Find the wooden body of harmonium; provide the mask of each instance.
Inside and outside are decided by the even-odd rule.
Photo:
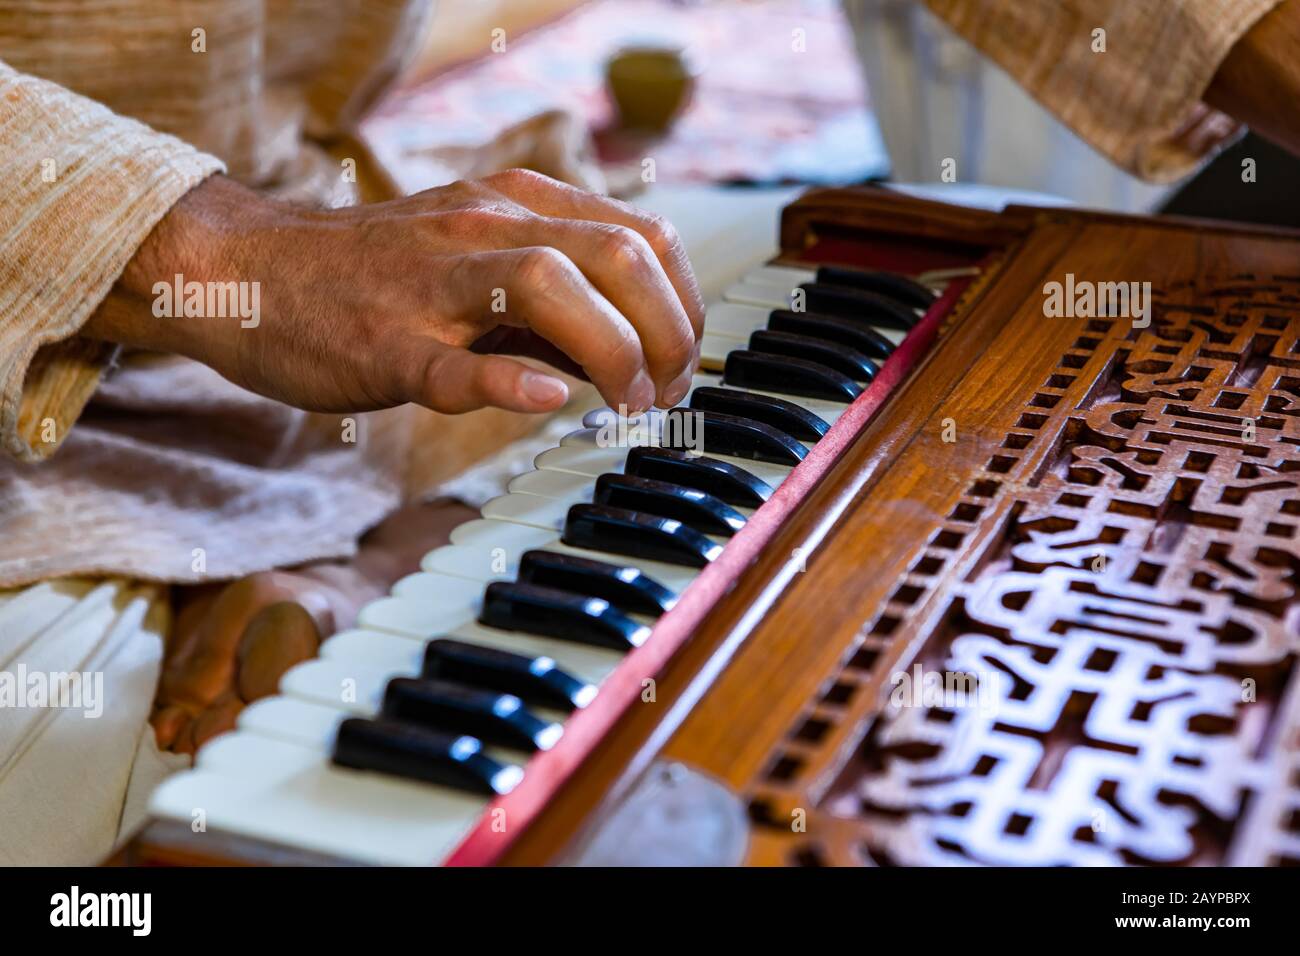
[[[129,861],[579,864],[928,865],[1293,864],[1300,860],[1300,683],[1295,676],[1300,540],[1300,234],[1204,223],[1018,207],[991,214],[865,189],[814,191],[785,209],[778,262],[740,279],[706,322],[703,371],[688,406],[707,411],[704,457],[734,466],[706,474],[689,461],[611,451],[588,433],[611,422],[598,412],[459,536],[284,681],[281,696],[257,703],[153,798],[154,820],[123,857]],[[545,634],[544,649],[591,692],[558,715],[534,671],[493,688],[492,665],[454,657],[515,628]],[[421,697],[420,680],[442,677],[519,695],[541,723],[454,712],[465,700]],[[368,738],[364,731],[423,716],[448,735]],[[637,568],[661,589],[636,592],[598,567]],[[677,479],[707,492],[690,500],[655,497]],[[481,765],[448,768],[482,737]],[[798,436],[807,408],[830,427]],[[492,646],[531,656],[527,639]],[[342,720],[356,731],[340,759]],[[853,375],[874,348],[870,374]],[[353,697],[330,699],[351,679]]]

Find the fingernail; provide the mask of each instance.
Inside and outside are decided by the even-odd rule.
[[[568,390],[566,384],[560,380],[547,375],[531,371],[525,371],[521,378],[521,386],[524,394],[530,401],[540,404],[551,404],[558,399],[562,400],[567,398]]]
[[[629,415],[641,414],[653,406],[657,389],[645,369],[639,371],[632,381],[626,393],[626,401]]]
[[[668,408],[676,405],[685,397],[691,385],[693,374],[692,368],[688,368],[664,389],[661,407]]]

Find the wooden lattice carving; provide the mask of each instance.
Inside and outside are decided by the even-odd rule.
[[[691,767],[743,798],[751,823],[745,862],[754,865],[1009,864],[1300,864],[1300,283],[1300,233],[1062,210],[1011,209],[994,214],[926,203],[880,191],[830,190],[803,197],[782,218],[786,260],[911,271],[974,266],[979,274],[947,311],[937,343],[858,427],[729,589],[713,602],[677,661],[659,677],[657,705],[633,711],[512,860],[543,861],[603,803],[614,807],[653,759]],[[1049,287],[1069,277],[1082,283],[1150,282],[1153,308],[1125,319],[1046,308]],[[966,679],[953,698],[928,699],[930,676]]]
[[[1148,329],[1117,319],[1092,320],[1041,388],[1028,398],[1014,428],[893,600],[854,656],[871,658],[924,590],[926,574],[942,565],[976,517],[995,511],[1002,519],[963,581],[946,591],[947,609],[907,668],[970,676],[981,683],[972,695],[912,707],[883,703],[860,747],[816,805],[811,832],[839,834],[794,851],[815,857],[826,845],[856,850],[837,862],[1042,864],[1300,863],[1300,746],[1295,659],[1300,646],[1300,279],[1237,276],[1160,291]],[[1021,462],[1025,448],[1047,439],[1057,443],[1030,474]],[[1107,372],[1089,382],[1076,371],[1099,360]]]

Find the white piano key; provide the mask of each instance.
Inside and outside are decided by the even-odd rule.
[[[480,518],[463,523],[450,533],[451,544],[434,549],[422,558],[420,567],[424,571],[481,582],[513,577],[520,556],[527,550],[550,543],[558,537],[556,532]]]
[[[754,330],[766,328],[772,309],[732,303],[719,303],[712,306],[707,310],[704,328],[704,332],[718,337],[746,341]]]
[[[166,780],[151,796],[150,813],[190,826],[201,812],[207,831],[219,831],[375,865],[429,865],[443,859],[467,833],[487,805],[488,798],[433,785],[330,765],[318,750],[238,730],[217,738],[200,752],[196,768]]]
[[[622,473],[628,449],[624,448],[605,448],[582,444],[562,445],[540,453],[534,460],[534,466],[538,469],[552,470],[595,477],[608,472]]]
[[[477,615],[480,605],[479,588],[467,587],[464,578],[421,571],[406,576],[396,582],[390,592],[391,596],[418,599],[426,603],[430,609],[455,617]]]
[[[466,585],[466,580],[461,577],[422,571],[416,571],[396,582],[390,592],[392,597],[411,598],[423,601],[432,609],[458,615],[478,613],[480,603],[478,595],[481,589]]]
[[[511,493],[526,494],[566,501],[572,503],[590,502],[594,488],[594,477],[552,470],[535,469],[517,476],[508,483],[507,491]]]
[[[421,668],[426,640],[411,635],[360,628],[353,628],[330,637],[320,647],[320,658],[347,662],[354,661],[405,672],[414,673]]]
[[[788,287],[742,281],[734,284],[726,289],[723,296],[724,302],[760,307],[767,310],[786,309],[791,308],[791,298],[795,286]]]
[[[424,600],[390,596],[372,601],[366,605],[358,616],[357,625],[361,628],[427,637],[446,632],[475,617],[477,612],[463,611],[449,613],[428,606]],[[465,590],[473,596],[476,602],[481,599],[483,586],[475,582],[465,581]]]
[[[745,348],[745,343],[737,339],[720,336],[706,330],[700,340],[700,368],[722,372],[725,367],[728,355],[733,351]]]
[[[533,542],[539,539],[538,531],[524,528],[511,529],[502,529],[500,525],[485,519],[480,518],[465,522],[453,529],[449,536],[450,542],[454,545],[503,547],[508,549],[532,546]]]
[[[551,530],[557,534],[563,530],[569,506],[563,502],[531,495],[509,493],[490,500],[483,505],[481,510],[484,518]]]
[[[817,273],[816,269],[795,266],[765,265],[750,271],[743,276],[741,281],[752,282],[758,284],[766,284],[785,285],[792,288],[804,283],[816,281]]]
[[[448,545],[435,549],[424,556],[421,561],[421,570],[461,578],[468,582],[476,582],[482,586],[493,580],[512,580],[516,576],[521,555],[532,548],[551,544],[559,539],[558,533],[550,532],[544,537],[538,537],[537,542],[526,546],[513,546],[509,548],[488,548],[486,556],[484,546]]]
[[[237,729],[262,736],[307,746],[326,753],[333,745],[338,726],[349,714],[337,708],[282,695],[278,695],[255,702],[242,710],[237,720]]]
[[[432,601],[428,596],[408,597],[394,594],[370,602],[363,607],[357,617],[357,625],[363,628],[409,633],[434,634],[452,629],[467,620],[471,620],[477,615],[483,587],[481,583],[439,574],[438,578],[461,589],[457,599],[449,598]]]
[[[390,667],[363,660],[343,660],[332,658],[316,658],[294,666],[281,678],[279,694],[363,716],[373,715],[378,709],[387,683],[394,677],[415,675],[413,669]]]
[[[503,549],[487,548],[483,545],[444,545],[422,556],[420,570],[462,578],[468,581],[485,582],[510,578],[524,549],[516,549],[513,554]]]

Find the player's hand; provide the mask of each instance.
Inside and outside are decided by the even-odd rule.
[[[449,414],[490,406],[531,413],[557,409],[568,397],[564,381],[506,356],[527,354],[591,379],[608,403],[635,411],[674,404],[684,396],[697,363],[704,308],[679,238],[665,221],[627,205],[519,169],[472,181],[460,182],[395,201],[336,210],[307,210],[267,199],[223,177],[213,177],[192,191],[160,222],[85,330],[95,337],[196,358],[245,388],[301,408],[332,412],[361,411],[412,402]],[[257,316],[188,316],[163,286],[175,287],[177,274],[187,283],[241,283],[242,303],[257,303]]]

